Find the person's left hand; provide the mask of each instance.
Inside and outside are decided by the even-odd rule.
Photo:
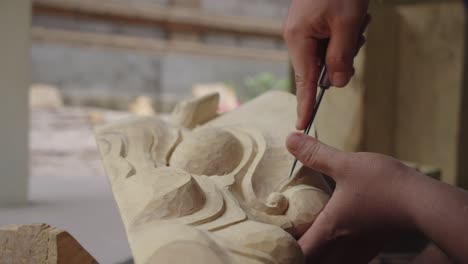
[[[306,136],[301,133],[294,133],[287,139],[287,147],[294,156],[306,166],[333,178],[336,183],[336,188],[329,201],[307,232],[300,238],[299,243],[307,259],[313,263],[367,263],[374,258],[386,241],[399,230],[413,227],[408,207],[408,200],[413,199],[411,190],[417,185],[415,179],[421,177],[418,172],[406,166],[397,160],[383,155],[368,153],[344,153],[321,143],[311,137]]]

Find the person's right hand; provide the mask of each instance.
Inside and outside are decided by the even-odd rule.
[[[396,230],[412,228],[412,223],[407,206],[409,198],[408,194],[414,193],[415,188],[413,179],[420,176],[417,171],[406,166],[398,160],[382,155],[370,153],[348,153],[339,151],[321,143],[311,137],[298,133],[294,133],[287,139],[287,146],[290,152],[304,165],[331,177],[336,181],[336,188],[330,200],[308,231],[300,238],[299,243],[306,257],[312,263],[368,263],[379,251],[383,245],[389,238],[389,233],[397,234]]]
[[[330,39],[326,56],[326,64],[331,83],[338,88],[346,85],[354,73],[353,60],[365,40],[362,35],[369,22],[370,18],[367,14],[369,0],[292,0],[287,18],[284,24],[284,38],[287,44],[295,74],[296,87],[298,102],[298,119],[296,129],[303,130],[307,125],[315,99],[317,82],[320,70],[318,66],[320,56],[318,52],[319,40]]]

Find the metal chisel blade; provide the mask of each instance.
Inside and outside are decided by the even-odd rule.
[[[312,126],[316,116],[322,100],[326,90],[327,90],[328,87],[319,87],[320,91],[316,100],[316,102],[313,108],[312,114],[309,122],[304,132],[305,135],[308,135]],[[291,179],[295,170],[298,161],[299,160],[295,159],[291,170],[290,172],[289,179]]]

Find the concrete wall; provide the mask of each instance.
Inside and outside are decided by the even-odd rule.
[[[267,59],[263,60],[265,61],[227,57],[203,56],[198,55],[178,54],[172,53],[164,56],[164,61],[162,71],[162,87],[164,87],[163,93],[175,95],[179,97],[183,97],[189,94],[194,83],[202,83],[225,82],[234,84],[241,89],[245,79],[259,74],[265,72],[271,73],[278,78],[284,79],[288,78],[288,62],[271,61]]]
[[[28,181],[28,113],[29,59],[30,5],[30,0],[17,0],[15,1],[0,1],[0,33],[1,37],[0,46],[0,119],[1,126],[0,131],[0,205],[11,205],[25,203],[27,199]]]
[[[149,94],[157,94],[161,92],[161,58],[147,53],[128,50],[113,49],[108,47],[76,46],[58,43],[34,43],[31,51],[32,65],[32,82],[47,83],[56,85],[62,89],[64,93],[81,93],[91,95],[110,95],[118,93],[133,96],[144,93]]]
[[[191,95],[191,86],[198,83],[229,82],[241,87],[244,80],[263,72],[268,72],[281,79],[289,78],[287,61],[275,61],[268,58],[255,60],[233,57],[207,56],[172,52],[165,54],[160,54],[129,49],[119,49],[97,46],[72,45],[58,42],[33,42],[32,53],[32,81],[57,85],[63,91],[68,102],[99,105],[120,108],[125,107],[124,102],[140,94],[151,94],[159,104],[155,107],[161,110],[168,110],[166,102],[173,102]],[[120,35],[164,40],[168,38],[168,33],[164,29],[149,25],[136,25],[128,23],[118,23],[95,18],[62,17],[49,14],[34,14],[32,25],[43,28]],[[248,17],[281,18],[285,15],[289,1],[279,0],[200,0],[200,7],[203,11],[224,15],[228,14]],[[213,32],[200,34],[200,42],[213,45],[251,49],[262,49],[286,51],[285,43],[276,39]],[[167,6],[171,0],[151,0],[150,2]],[[140,1],[145,2],[149,0],[135,0],[136,4]]]

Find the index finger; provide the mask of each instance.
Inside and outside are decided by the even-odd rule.
[[[317,88],[316,84],[319,76],[319,63],[320,59],[317,55],[318,43],[317,39],[306,37],[303,35],[298,34],[298,36],[289,37],[286,41],[287,43],[292,65],[294,70],[294,75],[296,87],[296,94],[298,103],[297,110],[298,119],[295,127],[299,130],[304,130],[306,127],[309,121],[315,100]]]
[[[322,256],[327,250],[336,238],[336,222],[333,218],[333,214],[327,212],[334,202],[335,198],[333,196],[328,203],[305,234],[300,238],[298,242],[307,260],[312,263],[316,263]]]

